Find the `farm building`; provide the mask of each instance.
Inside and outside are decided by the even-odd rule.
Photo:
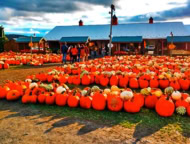
[[[4,45],[4,51],[6,51],[9,52],[7,51],[19,52],[18,42],[17,44],[16,40],[17,38],[22,37],[27,37],[23,35],[9,34],[11,35],[7,35],[5,36],[9,39],[8,40]]]
[[[18,48],[20,52],[36,52],[45,53],[46,49],[46,40],[44,38],[40,37],[20,37],[16,39],[16,43],[18,44]],[[32,49],[31,51],[31,47],[29,46],[32,41]]]
[[[174,44],[176,44],[176,49],[183,50],[190,50],[190,32],[186,26],[181,22],[167,22],[155,23],[151,17],[148,23],[137,23],[121,24],[117,24],[117,23],[113,25],[113,35],[112,33],[113,44],[112,53],[117,50],[136,49],[141,53],[148,49],[152,49],[155,54],[160,55],[167,54],[168,50],[168,45],[172,43],[174,39]],[[105,46],[109,41],[110,25],[107,24],[103,25],[83,25],[80,20],[79,25],[71,26],[57,26],[50,31],[44,38],[48,41],[50,48],[53,48],[55,51],[59,49],[62,43],[61,39],[67,39],[69,42],[74,41],[74,37],[87,37],[93,42],[100,48]]]

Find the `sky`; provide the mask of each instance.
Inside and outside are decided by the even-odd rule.
[[[190,24],[190,0],[0,0],[0,25],[4,26],[6,34],[20,34],[32,36],[35,33],[36,36],[43,36],[56,26],[65,25],[78,25],[78,21],[82,18],[84,25],[101,24],[110,24],[110,16],[109,12],[111,3],[115,5],[115,9],[114,13],[118,18],[119,24],[126,23],[147,23],[150,16],[152,16],[156,22],[167,22],[180,21],[186,24]]]

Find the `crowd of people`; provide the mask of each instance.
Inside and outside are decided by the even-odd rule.
[[[89,57],[90,58],[95,58],[100,55],[103,56],[108,55],[108,53],[109,49],[108,49],[107,45],[103,48],[99,48],[96,46],[95,46],[92,48],[91,48],[86,44],[79,44],[72,46],[74,45],[70,45],[68,48],[66,41],[63,46],[62,44],[61,51],[63,55],[63,63],[66,63],[69,59],[70,63],[71,63],[83,61],[87,61]]]

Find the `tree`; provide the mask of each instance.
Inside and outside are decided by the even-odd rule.
[[[4,50],[4,45],[6,41],[7,43],[8,39],[5,35],[4,32],[4,27],[2,26],[0,26],[0,52],[3,52]]]

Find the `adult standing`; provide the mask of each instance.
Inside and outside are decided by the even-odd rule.
[[[72,63],[77,62],[77,56],[79,52],[77,48],[77,46],[75,46],[71,49],[72,57]]]
[[[63,55],[62,63],[63,62],[64,64],[64,61],[66,65],[66,59],[68,48],[66,41],[62,47],[61,46],[61,51]]]
[[[86,53],[85,52],[84,46],[85,48],[84,44],[82,45],[81,46],[80,55],[82,63],[83,61],[84,63]]]
[[[71,64],[73,59],[71,49],[72,51],[73,46],[71,45],[68,49],[67,53],[70,55],[70,62]]]
[[[108,44],[106,44],[105,47],[105,55],[108,56],[109,51]]]
[[[86,45],[84,46],[85,54],[85,61],[88,61],[88,59],[90,51],[88,46]]]
[[[77,61],[80,62],[80,59],[81,47],[79,43],[77,47],[78,51],[78,57]]]

